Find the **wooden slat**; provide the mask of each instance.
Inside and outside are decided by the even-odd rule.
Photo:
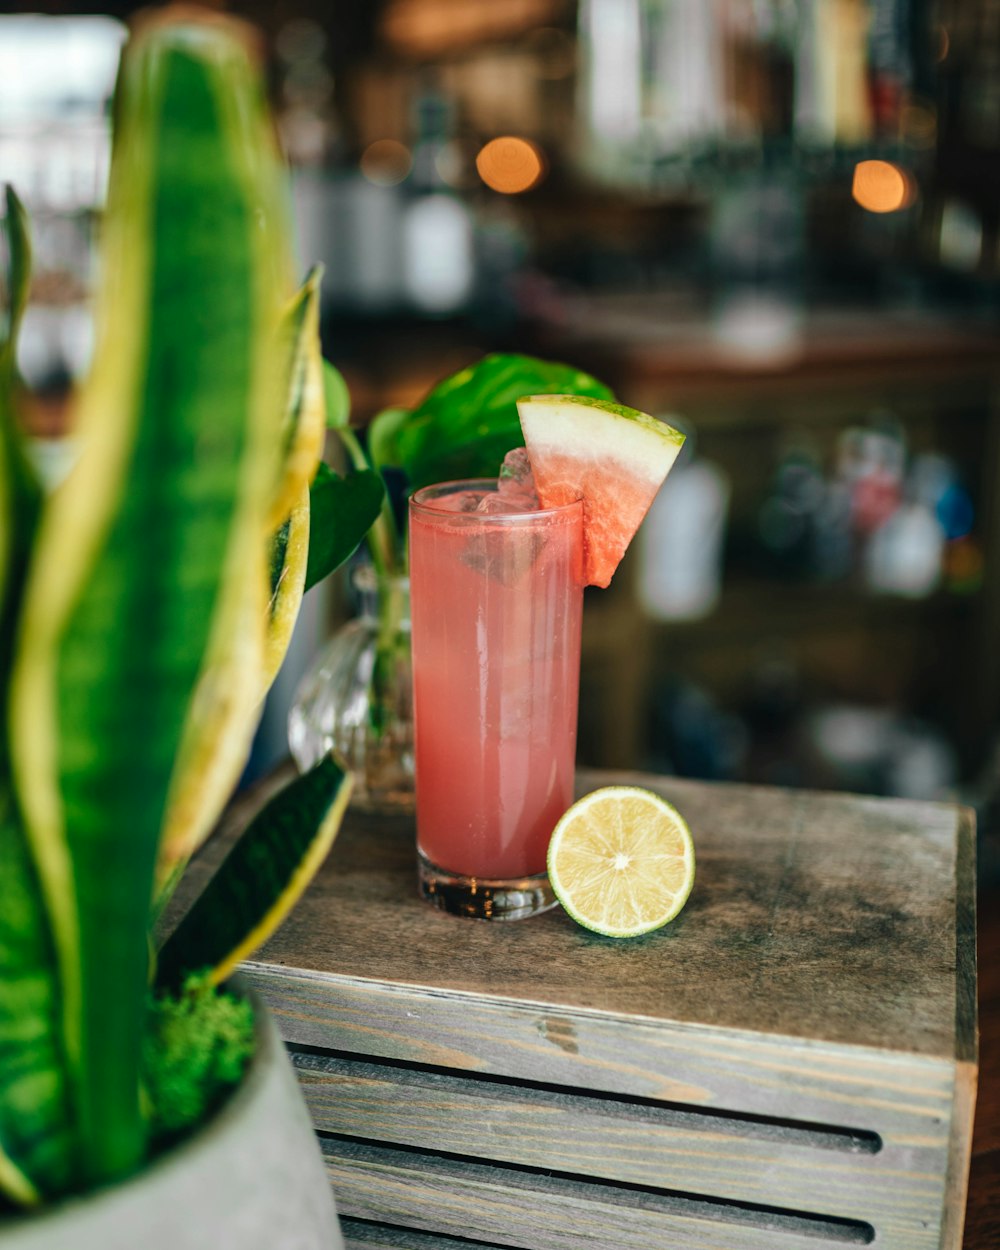
[[[322,1146],[341,1215],[452,1236],[538,1250],[662,1250],[677,1245],[687,1250],[837,1250],[873,1243],[874,1233],[870,1226],[813,1219],[790,1212],[758,1210],[662,1192],[619,1188],[559,1176],[523,1172],[442,1156],[395,1150],[374,1145],[325,1139]],[[913,1250],[937,1244],[926,1237],[911,1242]]]
[[[918,1056],[808,1043],[723,1030],[699,1030],[671,1022],[624,1021],[600,1012],[551,1013],[544,1004],[497,1002],[478,996],[435,993],[273,969],[250,963],[245,975],[269,1003],[285,1040],[294,1045],[397,1060],[423,1066],[460,1070],[759,1115],[782,1117],[872,1131],[900,1144],[946,1149],[954,1089],[954,1066]]]
[[[727,1200],[795,1209],[871,1222],[887,1244],[906,1248],[926,1242],[938,1222],[942,1197],[941,1148],[882,1146],[882,1142],[814,1126],[743,1120],[571,1093],[299,1054],[295,1058],[307,1102],[319,1131],[401,1145],[654,1188],[686,1191]]]

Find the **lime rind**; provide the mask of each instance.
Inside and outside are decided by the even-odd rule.
[[[653,932],[673,921],[687,903],[695,878],[695,851],[688,826],[676,808],[654,792],[637,787],[616,786],[596,790],[577,801],[558,822],[549,845],[547,863],[549,879],[556,897],[570,917],[587,930],[612,938],[634,937]],[[646,866],[667,859],[678,866],[675,887],[660,873],[618,878],[612,863],[618,853],[640,858]],[[652,818],[644,828],[632,821],[626,829],[625,806],[636,803],[650,807]],[[666,825],[679,843],[680,853],[656,849]],[[562,854],[568,829],[574,840],[569,865]],[[607,818],[603,824],[588,819],[588,815],[599,806]],[[662,905],[656,907],[650,897],[662,897]]]

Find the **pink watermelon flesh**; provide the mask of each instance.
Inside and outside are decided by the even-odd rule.
[[[606,588],[655,496],[658,486],[637,480],[624,466],[608,461],[582,466],[578,458],[547,451],[543,462],[534,465],[535,487],[543,507],[561,506],[584,495],[584,582],[588,584]]]

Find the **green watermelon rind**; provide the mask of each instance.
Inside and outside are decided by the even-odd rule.
[[[522,404],[534,406],[551,406],[554,401],[561,405],[566,404],[579,406],[591,410],[596,409],[634,422],[679,447],[684,443],[686,435],[655,417],[620,403],[589,396],[569,394],[547,394],[538,396],[527,396],[517,401],[519,412]]]

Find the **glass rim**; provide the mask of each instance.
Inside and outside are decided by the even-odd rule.
[[[559,516],[568,516],[575,511],[582,517],[584,500],[582,495],[566,503],[542,508],[494,513],[460,512],[433,504],[435,498],[458,493],[463,490],[498,492],[499,479],[495,478],[471,478],[451,480],[420,487],[409,496],[409,506],[412,511],[428,514],[436,519],[450,519],[458,523],[482,523],[528,524],[540,518]]]

